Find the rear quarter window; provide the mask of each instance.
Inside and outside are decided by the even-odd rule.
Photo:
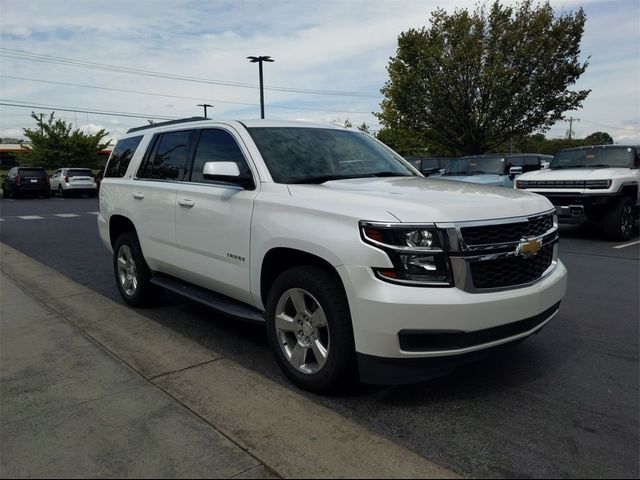
[[[92,171],[88,169],[71,169],[67,171],[67,176],[72,177],[82,177],[87,176],[92,177]]]
[[[18,174],[25,177],[46,177],[47,175],[45,170],[43,169],[24,169],[22,168],[18,170]]]
[[[112,153],[104,174],[104,178],[120,178],[124,177],[132,158],[136,151],[143,137],[144,136],[137,136],[119,140],[116,145]]]

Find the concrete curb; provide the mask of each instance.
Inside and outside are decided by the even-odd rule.
[[[286,478],[459,478],[456,474],[322,406],[293,390],[277,384],[227,358],[159,324],[128,307],[112,301],[0,242],[0,269],[34,297],[81,330],[95,342],[127,364],[147,380],[168,394],[268,467],[274,474]]]

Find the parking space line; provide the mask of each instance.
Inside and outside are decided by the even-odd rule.
[[[18,218],[25,220],[29,220],[44,219],[44,217],[35,215],[30,215],[32,216],[18,216]]]
[[[54,214],[55,216],[65,218],[69,218],[78,217],[81,215],[70,213],[65,213],[61,214]]]
[[[619,245],[612,247],[615,249],[619,249],[626,248],[631,246],[638,245],[640,244],[640,240],[639,240],[625,244]]]

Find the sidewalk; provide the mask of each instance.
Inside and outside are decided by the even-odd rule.
[[[125,305],[113,301],[0,242],[0,305],[0,477],[170,477],[196,477],[371,478],[457,478],[455,473],[313,401],[313,397],[277,383]]]
[[[261,463],[222,435],[210,425],[187,410],[184,406],[144,379],[121,361],[90,340],[80,331],[25,292],[4,274],[0,272],[0,417],[1,421],[0,474],[3,478],[26,477],[214,477],[231,478],[238,475],[265,477]]]

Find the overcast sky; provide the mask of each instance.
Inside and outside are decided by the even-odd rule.
[[[72,1],[0,0],[0,83],[2,103],[55,107],[59,116],[88,132],[105,127],[115,138],[129,128],[147,123],[144,117],[185,117],[203,114],[198,102],[214,104],[211,117],[229,119],[258,118],[259,114],[258,67],[245,59],[250,55],[271,55],[277,62],[265,65],[265,86],[305,91],[266,90],[266,118],[311,120],[325,122],[350,120],[354,124],[366,123],[378,129],[377,119],[369,112],[379,111],[380,89],[387,79],[386,65],[397,48],[397,36],[405,30],[426,25],[433,8],[473,7],[477,1],[457,0],[388,1],[384,0],[322,1],[188,1],[184,0]],[[590,66],[575,87],[593,89],[581,110],[569,114],[581,120],[573,126],[577,138],[596,131],[608,131],[617,142],[640,142],[640,0],[552,0],[558,11],[572,11],[582,6],[588,15],[582,46],[583,60],[590,56]],[[0,137],[21,137],[23,127],[34,126],[29,112],[49,110],[0,105]],[[105,65],[194,78],[199,81],[189,81],[106,70]],[[144,118],[133,118],[61,111],[60,108],[138,114]],[[563,137],[569,125],[556,124],[546,136]],[[71,61],[90,62],[89,68],[70,65]],[[318,92],[342,92],[335,96]],[[222,85],[218,83],[241,84],[245,86]]]

